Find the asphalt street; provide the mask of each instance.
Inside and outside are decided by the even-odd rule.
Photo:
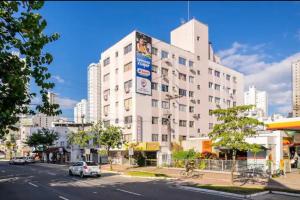
[[[175,182],[164,180],[157,180],[142,178],[136,178],[126,177],[111,173],[103,173],[101,178],[82,178],[75,176],[69,176],[67,167],[58,165],[37,163],[21,166],[23,165],[10,165],[6,162],[0,161],[0,199],[11,200],[53,200],[57,199],[68,200],[97,200],[116,200],[120,199],[125,200],[145,199],[154,200],[158,199],[167,200],[180,200],[184,199],[193,200],[216,200],[220,199],[224,200],[237,199],[229,197],[219,196],[180,189],[176,186]]]

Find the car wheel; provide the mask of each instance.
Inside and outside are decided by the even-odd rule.
[[[72,176],[73,176],[73,174],[71,170],[69,170],[69,175]]]
[[[96,177],[101,177],[101,174],[97,174]]]
[[[84,178],[84,176],[83,172],[80,172],[80,177],[83,178]]]

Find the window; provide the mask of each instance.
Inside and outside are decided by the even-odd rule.
[[[130,81],[126,81],[124,84],[124,89],[127,94],[130,90],[132,86],[132,80],[128,80]]]
[[[132,135],[130,134],[125,134],[124,133],[123,138],[125,142],[130,142],[132,139]]]
[[[200,104],[200,100],[198,98],[197,103]]]
[[[152,47],[152,53],[153,55],[157,55],[158,51],[158,49],[154,47]]]
[[[237,94],[236,93],[236,90],[234,88],[233,90],[233,95]]]
[[[186,65],[186,59],[181,57],[180,56],[178,62],[179,60],[179,64],[184,65]]]
[[[154,65],[152,65],[152,72],[157,73],[158,71],[158,66]]]
[[[115,52],[115,57],[118,57],[118,51]]]
[[[106,65],[110,64],[110,57],[109,57],[105,59],[104,58],[103,65],[104,66],[108,66]]]
[[[118,110],[119,103],[118,100],[116,103],[115,101],[115,106]]]
[[[194,127],[194,121],[189,121],[189,127],[192,128]]]
[[[119,123],[119,119],[117,117],[115,120],[116,125],[117,124]]]
[[[213,129],[213,123],[209,123],[209,129]]]
[[[115,69],[115,73],[117,76],[118,72],[118,68]]]
[[[162,49],[161,54],[161,58],[163,59],[164,58],[168,58],[168,52],[167,51],[163,51]]]
[[[229,100],[227,100],[226,103],[228,107],[230,107],[231,101]]]
[[[179,89],[179,95],[182,96],[186,96],[186,90],[182,89]]]
[[[226,76],[226,80],[230,81],[230,75],[227,74]]]
[[[103,80],[104,82],[109,81],[110,75],[108,72],[107,75],[106,73],[103,77]]]
[[[193,67],[194,63],[193,61],[189,61],[189,67]]]
[[[109,97],[110,93],[110,89],[108,89],[103,92],[103,97],[105,101],[107,101]]]
[[[162,134],[162,142],[167,142],[168,140],[168,135],[166,134]]]
[[[166,118],[162,118],[162,125],[168,125],[168,119]]]
[[[186,112],[186,107],[188,106],[181,104],[179,104],[179,111]]]
[[[208,70],[208,73],[212,75],[213,71],[210,67]]]
[[[132,44],[130,42],[130,44],[124,47],[124,55],[130,52],[131,52],[132,48]]]
[[[190,113],[194,113],[194,107],[193,106],[189,106],[189,111]]]
[[[194,92],[193,91],[189,91],[189,97],[194,97]]]
[[[201,40],[200,39],[200,36],[197,36],[197,41]]]
[[[220,91],[220,85],[216,84],[215,85],[215,90]]]
[[[164,68],[161,69],[161,74],[164,76],[168,76],[168,69]]]
[[[213,96],[209,96],[209,102],[213,102]]]
[[[233,107],[237,106],[236,105],[236,102],[233,102]]]
[[[233,82],[236,83],[237,83],[237,78],[235,77],[233,77]]]
[[[216,77],[220,77],[220,72],[215,70],[214,73],[214,74]]]
[[[158,134],[152,134],[152,140],[153,142],[157,142],[158,140]]]
[[[157,90],[158,88],[158,83],[152,82],[151,84],[152,90]]]
[[[161,91],[166,92],[168,92],[168,87],[170,86],[163,84],[161,84]]]
[[[200,90],[201,86],[200,88],[200,85],[197,85],[197,89]]]
[[[154,99],[152,99],[152,107],[158,107],[158,100]]]
[[[132,122],[132,116],[125,116],[124,119],[124,124],[131,124]]]
[[[186,80],[186,75],[182,73],[179,73],[179,80],[187,81]]]
[[[125,99],[124,102],[124,107],[126,111],[129,111],[131,107],[132,103],[132,98],[127,98],[129,99]]]
[[[162,108],[167,109],[171,108],[170,107],[169,102],[165,101],[162,101]]]
[[[179,126],[182,127],[186,127],[187,121],[185,120],[179,120]]]
[[[220,101],[221,99],[217,97],[215,97],[215,103],[219,105],[220,103]]]
[[[152,124],[158,124],[158,117],[152,117]]]
[[[189,83],[194,83],[194,77],[193,76],[189,76]]]
[[[107,116],[108,115],[110,106],[108,105],[103,107],[104,115]]]
[[[209,88],[212,88],[213,87],[213,83],[211,82],[209,82]]]
[[[124,65],[124,72],[126,72],[132,70],[132,62],[130,62]]]
[[[197,74],[200,75],[200,70],[197,70]]]
[[[200,56],[197,56],[197,60],[200,61]]]
[[[214,115],[212,113],[213,110],[209,109],[209,116],[210,116]]]

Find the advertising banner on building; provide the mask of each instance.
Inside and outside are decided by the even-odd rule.
[[[152,38],[138,32],[136,32],[136,92],[141,94],[148,95],[152,95],[151,85],[152,75],[152,56],[151,52],[152,48]]]
[[[142,116],[137,116],[137,142],[142,142],[143,140],[143,120]]]

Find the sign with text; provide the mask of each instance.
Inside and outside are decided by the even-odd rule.
[[[152,46],[152,38],[138,32],[136,32],[136,92],[141,94],[148,95],[152,95],[151,83],[152,77],[152,56],[151,52]]]

